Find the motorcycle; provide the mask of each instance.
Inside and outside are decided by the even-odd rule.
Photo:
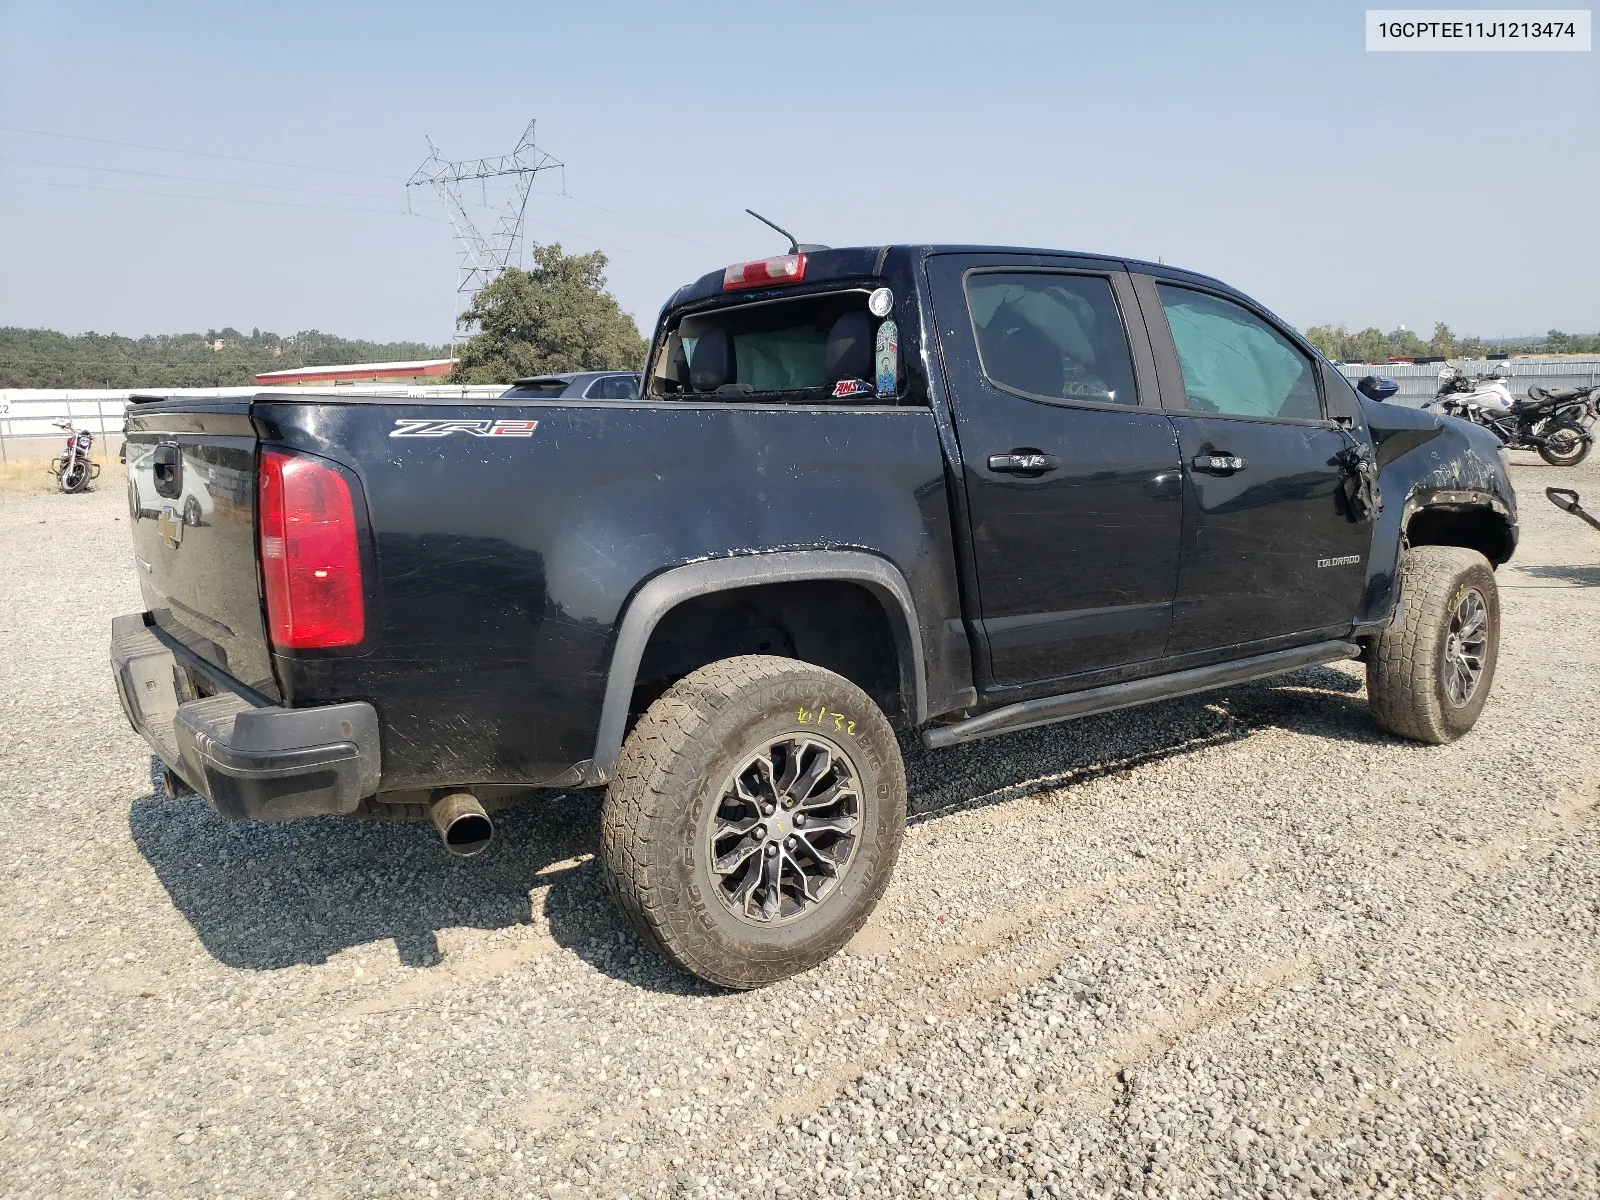
[[[1557,388],[1547,389],[1536,385],[1528,388],[1528,396],[1531,401],[1553,404],[1566,419],[1574,420],[1592,433],[1593,427],[1600,418],[1600,386],[1588,388]]]
[[[1590,427],[1600,406],[1600,389],[1556,389],[1530,388],[1528,400],[1514,400],[1507,375],[1497,371],[1468,378],[1459,367],[1447,366],[1440,373],[1436,398],[1427,409],[1472,422],[1492,432],[1506,449],[1536,450],[1544,461],[1553,466],[1573,466],[1584,460],[1594,444]]]
[[[93,436],[89,430],[76,430],[70,421],[57,421],[52,423],[56,428],[64,430],[68,434],[65,451],[53,460],[47,469],[56,477],[60,491],[69,494],[86,490],[90,482],[99,476],[101,467],[91,459]]]

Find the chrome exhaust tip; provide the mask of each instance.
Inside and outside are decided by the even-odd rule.
[[[493,823],[475,795],[467,791],[452,791],[441,796],[431,804],[430,816],[441,837],[445,850],[453,856],[465,858],[472,857],[486,850],[493,838]]]

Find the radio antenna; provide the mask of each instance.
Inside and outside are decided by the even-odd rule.
[[[783,235],[790,243],[790,253],[799,253],[800,246],[796,238],[788,231],[779,226],[774,222],[751,209],[746,207],[745,211],[759,221]]]

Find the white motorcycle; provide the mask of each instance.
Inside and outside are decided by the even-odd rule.
[[[1511,390],[1509,368],[1504,367],[1469,378],[1459,367],[1447,365],[1439,372],[1435,404],[1483,409],[1486,415],[1499,416],[1509,413],[1515,404]]]
[[[1511,394],[1508,368],[1469,378],[1457,367],[1447,365],[1439,374],[1439,389],[1428,410],[1470,421],[1492,432],[1506,449],[1533,450],[1552,466],[1574,466],[1586,459],[1594,439],[1584,418],[1596,409],[1596,390],[1531,388],[1527,401],[1516,401]]]

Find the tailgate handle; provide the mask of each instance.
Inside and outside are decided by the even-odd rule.
[[[175,442],[160,442],[155,447],[151,458],[155,489],[158,495],[168,499],[177,499],[182,490],[182,457],[179,445]]]

